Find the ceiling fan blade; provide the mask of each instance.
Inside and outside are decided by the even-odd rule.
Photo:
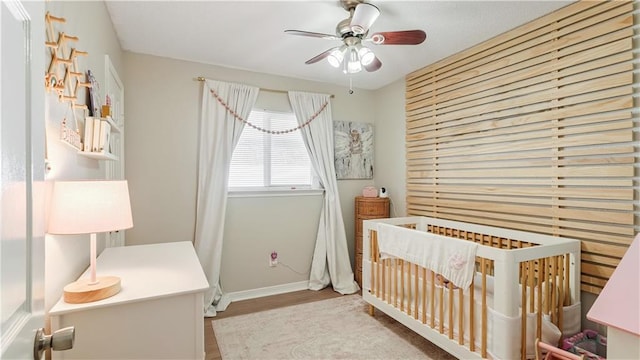
[[[379,9],[375,6],[371,4],[365,3],[359,3],[356,7],[354,11],[352,19],[350,23],[351,30],[355,35],[365,34],[378,17],[380,13]]]
[[[363,65],[366,71],[371,72],[377,71],[377,70],[381,68],[382,64],[380,60],[376,57],[375,57],[373,61],[370,63],[366,65]]]
[[[322,60],[328,57],[331,53],[333,51],[339,48],[340,47],[333,47],[314,57],[306,61],[305,64],[312,64]]]
[[[426,38],[426,33],[421,30],[408,30],[402,31],[379,32],[372,34],[370,39],[374,44],[383,45],[417,45],[422,43]]]
[[[285,30],[284,32],[288,34],[302,36],[321,38],[331,40],[339,40],[342,38],[337,37],[334,35],[312,32],[297,30]]]

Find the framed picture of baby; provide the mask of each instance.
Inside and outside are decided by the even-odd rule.
[[[334,158],[337,180],[352,179],[373,179],[374,148],[373,145],[374,138],[373,125],[369,123],[334,121]]]

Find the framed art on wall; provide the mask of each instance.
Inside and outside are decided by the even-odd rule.
[[[365,123],[334,121],[334,161],[336,172],[337,180],[352,179],[373,179],[373,125],[369,123]]]

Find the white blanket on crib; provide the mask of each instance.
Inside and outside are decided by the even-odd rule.
[[[445,277],[455,285],[465,289],[469,287],[475,274],[474,268],[476,252],[478,245],[472,242],[438,235],[388,224],[381,223],[377,224],[377,239],[381,258],[397,257],[427,268]]]

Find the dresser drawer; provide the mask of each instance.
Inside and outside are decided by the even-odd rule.
[[[388,217],[388,199],[376,199],[375,201],[369,200],[363,200],[358,202],[358,205],[356,210],[357,214],[367,216],[373,216]]]

